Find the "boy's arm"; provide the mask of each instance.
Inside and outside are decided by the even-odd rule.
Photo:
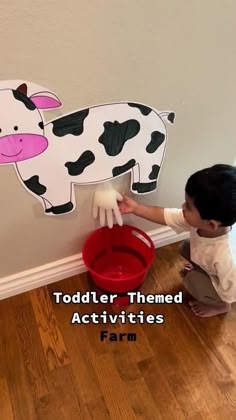
[[[126,195],[122,193],[123,200],[119,203],[119,207],[121,214],[129,214],[131,213],[137,216],[141,217],[145,219],[159,224],[166,225],[166,222],[164,216],[164,208],[160,207],[149,206],[141,204],[130,198]]]
[[[163,225],[167,225],[166,224],[164,216],[164,207],[150,206],[140,204],[139,203],[134,212],[135,215],[146,219],[152,222]]]
[[[184,218],[182,209],[172,209],[155,206],[149,206],[137,203],[136,201],[130,198],[123,193],[122,195],[123,199],[119,204],[119,207],[121,214],[127,214],[131,213],[135,215],[143,218],[152,222],[162,225],[166,225],[170,227],[177,233],[185,232],[190,230],[190,227]]]

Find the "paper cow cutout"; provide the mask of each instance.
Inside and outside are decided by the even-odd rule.
[[[59,98],[54,94],[29,82],[19,84],[15,81],[0,82],[0,165],[14,164],[18,176],[24,187],[40,201],[47,215],[59,215],[73,211],[76,206],[74,191],[74,184],[81,185],[103,183],[131,171],[131,179],[130,190],[136,194],[145,194],[156,190],[158,178],[165,154],[167,136],[165,122],[173,123],[175,115],[172,111],[164,111],[160,112],[146,105],[130,102],[119,102],[97,105],[75,111],[45,123],[43,111],[57,108],[61,106]]]

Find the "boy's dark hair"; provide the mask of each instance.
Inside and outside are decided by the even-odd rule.
[[[186,184],[185,191],[189,197],[193,200],[194,204],[198,211],[202,219],[209,220],[215,220],[221,223],[222,226],[232,226],[236,221],[236,167],[234,166],[223,164],[218,164],[211,167],[203,169],[191,175]]]

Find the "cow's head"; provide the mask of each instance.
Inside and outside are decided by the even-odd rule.
[[[48,146],[48,141],[44,134],[44,121],[39,109],[47,110],[59,107],[61,103],[57,97],[53,94],[48,92],[41,92],[28,97],[26,84],[23,84],[15,90],[9,89],[4,89],[0,90],[0,164],[12,163],[29,159],[42,153]]]

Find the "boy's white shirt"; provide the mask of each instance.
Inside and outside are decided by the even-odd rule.
[[[190,248],[191,260],[202,268],[210,277],[214,287],[220,297],[224,302],[231,303],[236,301],[236,224],[233,225],[231,231],[221,236],[214,238],[208,238],[199,236],[196,229],[191,227],[185,220],[181,209],[164,208],[164,216],[166,224],[170,227],[177,233],[188,231],[190,232]]]

